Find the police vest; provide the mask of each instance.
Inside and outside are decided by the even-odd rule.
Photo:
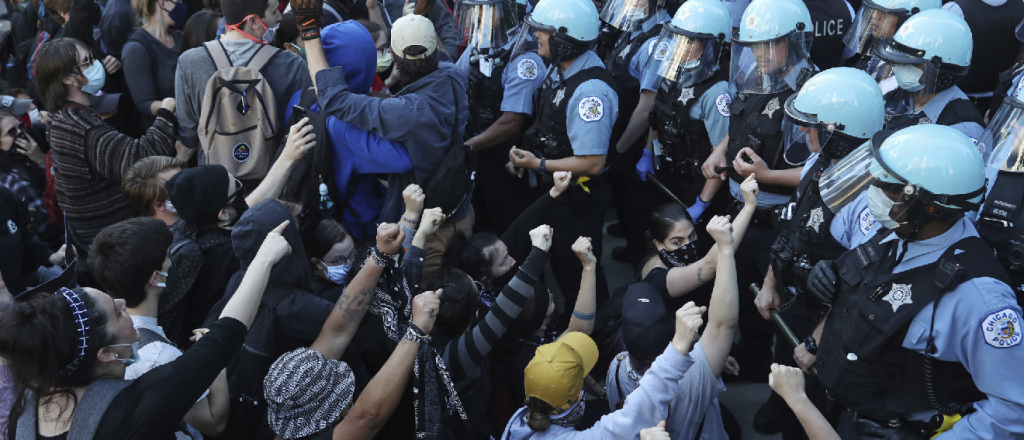
[[[994,250],[999,261],[1015,280],[1024,276],[1024,211],[1020,208],[1024,200],[1024,173],[1000,171],[987,196],[976,225],[979,234]],[[1018,293],[1019,303],[1021,298],[1021,283],[1015,282],[1012,286]]]
[[[552,160],[570,157],[574,155],[567,131],[567,106],[577,88],[586,81],[596,79],[604,82],[612,88],[613,82],[611,76],[605,68],[596,66],[578,72],[554,86],[552,76],[547,77],[542,86],[536,93],[534,102],[535,114],[535,123],[527,132],[524,141],[524,148],[548,160]]]
[[[650,39],[660,35],[663,25],[657,24],[649,30],[641,33],[634,38],[630,38],[631,32],[623,33],[618,42],[608,55],[605,63],[613,81],[613,87],[618,97],[618,116],[616,134],[620,136],[639,102],[640,90],[640,81],[629,73],[630,62],[639,51],[644,48],[644,43]],[[617,136],[613,136],[611,140],[613,144],[618,141]]]
[[[819,182],[822,172],[827,168],[830,161],[820,155],[816,162],[802,179],[796,189],[791,202],[779,210],[778,238],[772,246],[770,254],[773,272],[780,285],[794,288],[797,292],[797,298],[793,298],[789,289],[780,289],[782,304],[791,303],[794,312],[819,322],[828,308],[812,296],[804,294],[808,277],[814,265],[823,260],[834,260],[847,251],[832,235],[830,228],[836,214],[820,199]]]
[[[957,85],[966,93],[982,93],[994,91],[998,80],[999,73],[1012,67],[1017,53],[1018,43],[1013,36],[1017,26],[1024,18],[1024,2],[1009,1],[998,7],[989,5],[980,0],[955,0],[962,10],[965,20],[972,30],[973,50],[970,68],[966,77]]]
[[[490,77],[483,74],[480,69],[480,59],[486,56],[470,56],[470,70],[468,78],[467,95],[470,108],[466,134],[468,138],[478,135],[484,131],[500,118],[504,89],[502,82],[503,72],[510,60],[511,51],[505,50],[499,56],[491,58],[492,68]]]
[[[738,93],[730,106],[729,141],[726,156],[727,163],[731,163],[742,148],[749,147],[764,160],[768,167],[773,170],[783,170],[801,166],[808,153],[804,153],[799,159],[784,157],[782,122],[785,113],[784,106],[787,99],[796,92],[792,88],[781,92],[770,94],[758,94]],[[793,187],[771,185],[763,185],[762,190],[777,194],[787,195],[793,192]],[[729,171],[729,177],[738,183],[744,179],[735,171]]]
[[[694,86],[684,88],[676,81],[662,78],[649,118],[651,128],[658,132],[658,140],[662,147],[662,151],[666,161],[673,167],[673,171],[683,172],[687,176],[689,167],[683,167],[684,162],[695,160],[698,167],[710,154],[713,148],[703,120],[692,120],[689,116],[691,107],[698,104],[709,89],[720,82],[728,80],[728,70],[718,69],[713,76]]]
[[[985,399],[962,364],[933,359],[930,373],[925,371],[925,354],[902,347],[913,318],[925,307],[930,307],[944,293],[971,279],[989,277],[1005,281],[1006,276],[983,241],[977,237],[967,237],[950,246],[936,262],[894,274],[898,241],[879,243],[892,232],[883,229],[866,243],[844,254],[836,262],[839,277],[836,296],[822,334],[817,355],[818,376],[831,397],[852,410],[880,420],[892,420],[914,412],[935,410],[928,397],[928,374],[939,405],[964,404]],[[950,270],[959,267],[961,272]]]
[[[954,125],[959,123],[974,122],[984,126],[983,118],[974,105],[969,99],[955,99],[947,102],[936,121],[932,121],[923,111],[911,113],[906,109],[909,105],[909,92],[898,88],[891,96],[886,105],[887,112],[885,130],[898,130],[916,125],[935,124],[946,126]]]
[[[852,23],[852,18],[848,7],[844,0],[811,0],[803,2],[807,7],[814,25],[814,36],[810,56],[816,66],[822,70],[839,66],[841,62],[843,50],[845,46],[843,40]]]

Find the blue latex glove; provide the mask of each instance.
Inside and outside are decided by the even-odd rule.
[[[646,174],[649,172],[653,174],[654,170],[653,154],[651,151],[644,149],[641,158],[636,166],[636,170],[642,182],[646,182],[647,180]]]
[[[694,204],[687,209],[687,211],[693,221],[696,223],[699,218],[710,204],[710,202],[705,202],[701,200],[699,196],[698,196]]]

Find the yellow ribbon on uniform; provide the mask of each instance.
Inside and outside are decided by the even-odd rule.
[[[576,184],[578,184],[583,190],[589,194],[591,192],[589,188],[585,183],[591,180],[589,176],[581,176],[576,179]]]

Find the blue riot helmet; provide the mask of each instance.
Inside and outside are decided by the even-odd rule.
[[[797,88],[801,75],[808,77],[814,69],[809,57],[814,31],[814,26],[807,8],[801,0],[753,0],[744,12],[738,30],[733,34],[730,70],[730,80],[738,93],[769,94]]]
[[[862,55],[869,56],[876,43],[890,38],[909,17],[922,11],[940,8],[942,4],[941,0],[864,0],[844,40],[848,48]]]
[[[472,50],[476,53],[491,53],[514,40],[518,32],[518,12],[515,0],[461,0],[458,5],[457,14],[460,46],[465,46],[467,50]]]
[[[598,38],[600,30],[600,23],[597,10],[592,1],[588,0],[540,0],[531,13],[526,16],[523,32],[533,33],[540,32],[550,35],[548,39],[549,48],[539,47],[538,51],[542,54],[547,53],[545,61],[552,66],[560,62],[574,59],[589,50]],[[543,45],[543,41],[538,41],[538,45]]]
[[[719,60],[723,50],[724,44],[731,41],[731,17],[728,9],[721,0],[689,0],[680,7],[671,21],[665,24],[651,55],[648,59],[648,64],[656,69],[657,74],[667,80],[679,83],[681,87],[688,87],[701,82],[712,76],[719,68]]]
[[[601,21],[615,28],[625,32],[631,32],[639,28],[645,20],[657,13],[663,5],[665,0],[606,0],[603,5],[599,17]]]
[[[820,152],[823,157],[830,160],[841,159],[868,140],[884,126],[885,104],[882,94],[876,82],[863,71],[846,67],[837,67],[817,74],[804,84],[797,93],[789,97],[785,104],[786,116],[783,125],[786,146],[796,143],[805,143],[813,152]]]
[[[921,227],[937,219],[955,222],[967,212],[976,210],[980,207],[986,187],[986,182],[982,157],[973,141],[961,132],[950,127],[933,124],[911,126],[895,132],[885,131],[875,134],[872,138],[822,174],[819,184],[822,199],[835,213],[866,190],[870,212],[883,227],[894,230],[908,224],[911,228],[905,239],[913,240]]]
[[[899,28],[892,38],[879,42],[874,49],[875,57],[893,65],[893,74],[900,88],[910,92],[936,93],[952,87],[965,77],[969,69],[973,50],[973,40],[971,31],[967,23],[958,15],[942,9],[931,9],[912,16]]]

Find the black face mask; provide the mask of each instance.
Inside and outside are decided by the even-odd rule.
[[[675,267],[683,267],[695,263],[697,260],[697,245],[696,241],[690,241],[690,242],[673,251],[670,252],[663,249],[659,251],[659,257],[664,265],[670,268]]]

